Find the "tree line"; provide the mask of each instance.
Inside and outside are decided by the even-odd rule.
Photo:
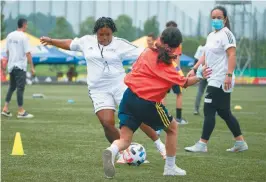
[[[79,30],[78,34],[75,33],[72,26],[65,17],[58,17],[47,15],[39,12],[35,14],[33,13],[27,16],[25,15],[20,15],[13,19],[10,14],[6,20],[4,20],[4,15],[2,14],[1,18],[3,17],[1,24],[1,32],[2,36],[1,39],[4,39],[7,34],[17,29],[17,22],[19,18],[26,18],[28,21],[28,33],[29,33],[37,37],[44,36],[50,36],[54,38],[72,38],[78,36],[82,36],[88,34],[92,34],[94,25],[96,20],[95,17],[87,17],[79,26]],[[143,30],[139,28],[134,26],[132,18],[127,15],[120,15],[114,20],[118,30],[114,35],[132,41],[142,36],[152,32],[157,36],[159,35],[159,23],[156,16],[151,17],[145,21]]]

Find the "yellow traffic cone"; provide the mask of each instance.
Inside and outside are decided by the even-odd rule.
[[[237,105],[233,108],[236,110],[241,110],[243,108],[239,105]]]
[[[16,132],[15,139],[12,152],[11,156],[12,155],[25,155],[23,149],[22,142],[20,134],[20,132]]]

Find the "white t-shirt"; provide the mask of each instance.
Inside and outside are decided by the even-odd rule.
[[[213,32],[208,35],[207,40],[205,47],[205,59],[207,66],[211,68],[212,69],[212,73],[208,79],[208,85],[220,88],[223,84],[226,76],[226,74],[228,71],[228,58],[226,50],[231,47],[236,47],[236,41],[234,36],[232,32],[226,27],[224,27],[224,28],[217,32]],[[233,74],[232,85],[232,89],[231,89],[226,92],[231,92],[233,88],[234,82],[234,72]]]
[[[197,49],[196,54],[195,52],[194,58],[198,60],[201,58],[199,57],[202,57],[204,53],[204,46],[200,45]]]
[[[25,71],[27,70],[27,62],[26,53],[30,52],[30,50],[28,38],[24,32],[20,31],[14,31],[10,33],[9,33],[6,39],[6,49],[9,53],[8,62],[8,72],[10,73],[15,66]]]
[[[106,46],[99,45],[96,35],[86,35],[80,38],[75,38],[70,45],[70,49],[73,51],[79,51],[83,52],[83,54],[86,60],[87,66],[87,82],[89,89],[106,88],[111,87],[118,82],[123,82],[125,75],[125,71],[123,67],[122,60],[129,58],[136,58],[143,52],[144,48],[139,48],[135,46],[129,42],[127,40],[115,37],[112,38],[112,42]]]

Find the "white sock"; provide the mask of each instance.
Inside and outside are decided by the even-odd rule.
[[[174,167],[175,163],[175,161],[176,157],[174,156],[171,157],[167,156],[166,159],[166,165],[170,167]]]
[[[111,145],[111,146],[107,148],[107,149],[111,150],[113,158],[114,161],[115,156],[118,154],[119,150],[118,146],[114,144]]]
[[[154,140],[154,142],[157,148],[158,147],[159,147],[162,142],[161,141],[159,137],[155,142]]]

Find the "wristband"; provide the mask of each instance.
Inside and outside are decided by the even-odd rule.
[[[229,77],[232,77],[232,74],[230,73],[225,74]]]
[[[194,71],[194,75],[195,74],[197,73],[197,69],[193,67],[190,69]]]

